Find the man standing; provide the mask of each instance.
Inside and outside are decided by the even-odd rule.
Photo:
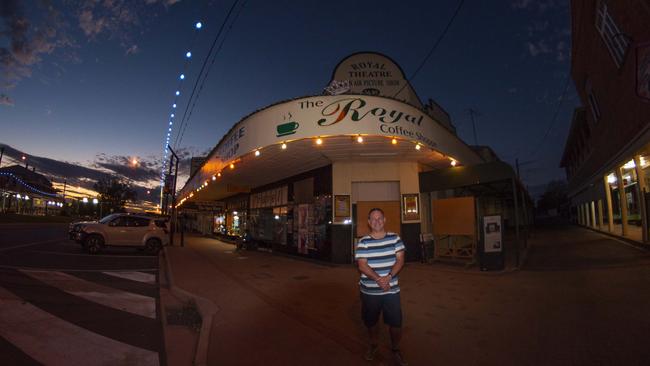
[[[380,314],[383,314],[384,323],[390,327],[390,334],[393,357],[398,365],[407,365],[400,352],[399,345],[401,337],[402,316],[400,300],[400,289],[398,283],[398,274],[403,267],[405,246],[397,234],[385,231],[385,218],[383,210],[379,208],[374,208],[369,211],[368,222],[371,229],[370,235],[364,236],[358,243],[355,255],[361,277],[359,282],[362,307],[362,318],[369,334],[370,344],[364,359],[373,361],[378,348],[378,328],[377,324]]]

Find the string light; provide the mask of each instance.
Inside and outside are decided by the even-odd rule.
[[[160,199],[161,201],[160,206],[162,206],[163,190],[164,189],[165,169],[168,162],[169,142],[171,137],[173,122],[174,117],[175,119],[175,110],[177,107],[177,100],[181,93],[182,82],[186,79],[186,71],[188,68],[190,60],[192,56],[191,48],[186,51],[182,73],[178,74],[179,84],[175,91],[175,97],[172,104],[172,111],[170,114],[170,118],[163,146],[163,157],[161,166],[160,185]],[[203,28],[203,23],[199,21],[193,24],[196,31],[194,41],[198,35],[198,30]]]
[[[28,184],[18,177],[13,174],[14,173],[6,172],[0,172],[0,176],[7,176],[12,178],[23,186],[29,189],[34,192],[44,195],[52,197],[59,197],[59,195],[45,192],[38,189]]]
[[[229,167],[231,168],[229,169],[234,169],[235,167],[234,163],[231,163]]]

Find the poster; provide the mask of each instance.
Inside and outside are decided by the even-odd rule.
[[[500,215],[496,215],[494,216],[484,216],[483,219],[484,248],[484,253],[497,252],[502,252],[502,224]]]
[[[402,194],[402,221],[416,221],[420,220],[419,209],[419,194],[414,193],[412,194]]]
[[[334,195],[334,208],[335,206],[334,212],[335,220],[340,221],[337,219],[346,219],[350,217],[350,195]]]

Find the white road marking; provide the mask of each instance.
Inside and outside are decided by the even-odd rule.
[[[20,248],[32,246],[42,244],[53,242],[59,242],[64,240],[62,239],[50,239],[52,240],[48,240],[37,242],[28,243],[14,246],[10,247],[0,248],[0,252],[3,251]]]
[[[0,265],[0,269],[14,269],[21,270],[44,271],[48,271],[71,272],[110,272],[117,271],[115,272],[125,271],[122,269],[89,269],[67,268],[46,268],[23,266]],[[158,271],[158,268],[144,268],[140,269],[133,269],[130,271],[153,272]]]
[[[102,272],[105,274],[130,280],[135,281],[152,284],[156,284],[156,276],[153,274],[134,271],[113,271],[109,272]]]
[[[8,341],[42,364],[53,365],[159,365],[159,358],[157,353],[117,341],[89,331],[52,315],[18,298],[10,292],[0,287],[0,335]]]
[[[98,255],[96,254],[71,253],[58,252],[52,251],[47,251],[33,250],[29,252],[38,253],[51,255],[72,256],[94,257],[101,258],[105,257],[134,258],[157,258],[157,255],[150,255],[134,254],[130,255],[126,254],[108,254],[102,253]]]
[[[154,319],[156,318],[156,303],[155,299],[150,297],[123,291],[104,286],[93,282],[87,281],[65,273],[53,271],[36,271],[20,270],[24,273],[49,285],[71,294],[105,306]]]

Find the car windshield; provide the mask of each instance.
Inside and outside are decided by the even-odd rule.
[[[100,224],[106,224],[111,221],[111,220],[119,215],[120,214],[113,214],[106,216],[100,220],[99,221]]]

